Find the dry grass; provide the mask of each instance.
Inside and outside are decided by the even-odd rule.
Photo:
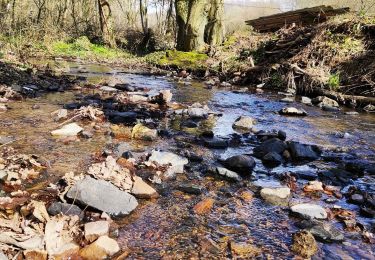
[[[270,87],[293,89],[300,93],[308,92],[317,87],[351,94],[375,96],[375,44],[374,28],[371,32],[365,31],[368,25],[374,26],[374,19],[367,17],[362,17],[351,14],[339,16],[324,23],[315,26],[301,27],[289,27],[283,28],[276,33],[273,39],[266,42],[264,48],[258,51],[257,65],[264,68],[261,81],[266,81]]]

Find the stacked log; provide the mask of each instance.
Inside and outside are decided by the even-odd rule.
[[[330,6],[318,6],[316,7],[308,8],[277,14],[272,15],[258,18],[258,19],[246,21],[246,24],[253,26],[254,29],[260,32],[264,32],[275,31],[287,25],[296,24],[294,25],[304,26],[324,22],[330,17],[349,12],[350,11],[349,7],[336,9]]]

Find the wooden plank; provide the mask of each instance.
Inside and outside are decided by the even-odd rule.
[[[288,24],[294,24],[306,25],[326,21],[328,17],[335,16],[335,15],[345,13],[350,11],[350,8],[345,8],[335,9],[330,6],[318,6],[316,7],[308,8],[277,14],[272,15],[258,18],[253,20],[246,21],[246,24],[253,26],[257,30],[262,32],[266,31],[270,31],[279,29]]]

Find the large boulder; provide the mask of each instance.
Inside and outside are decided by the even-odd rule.
[[[293,160],[298,161],[308,160],[309,161],[315,160],[319,158],[318,149],[310,145],[307,145],[296,142],[289,142],[288,145],[291,155],[293,159]]]
[[[131,212],[137,207],[138,203],[136,199],[133,196],[126,192],[122,191],[112,184],[103,180],[97,180],[87,176],[84,179],[79,181],[68,191],[67,196],[70,200],[74,200],[78,202],[83,205],[86,205],[101,211],[105,212],[110,215],[115,216],[123,216],[127,215]]]
[[[260,146],[255,147],[253,151],[254,156],[258,158],[262,158],[269,153],[273,153],[282,154],[287,148],[287,144],[279,139],[277,138],[274,138],[267,140],[259,145]]]
[[[326,219],[327,217],[327,213],[325,209],[319,205],[306,203],[301,203],[303,204],[298,204],[291,207],[290,209],[292,213],[306,219]]]
[[[287,187],[283,187],[281,188],[263,188],[260,193],[261,197],[267,202],[273,205],[282,206],[287,206],[291,193],[290,189]]]
[[[245,131],[250,132],[255,124],[256,124],[256,120],[250,117],[246,116],[241,116],[233,123],[232,128],[236,130]]]
[[[256,164],[254,159],[252,157],[245,155],[236,155],[238,156],[233,156],[229,158],[228,158],[222,162],[223,164],[226,168],[242,175],[250,175]]]

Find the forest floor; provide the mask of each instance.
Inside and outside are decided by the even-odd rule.
[[[171,50],[167,51],[160,51],[143,55],[135,55],[123,50],[113,49],[90,43],[87,37],[82,37],[70,42],[59,41],[39,42],[31,45],[21,40],[3,38],[3,56],[8,60],[17,60],[27,64],[30,58],[61,58],[66,60],[79,59],[99,63],[106,63],[136,72],[160,73],[162,71],[186,72],[200,78],[218,77],[217,83],[240,85],[255,85],[264,84],[265,88],[277,89],[302,94],[316,96],[329,91],[340,92],[343,96],[334,98],[343,100],[347,103],[363,102],[362,98],[344,96],[348,95],[371,97],[375,97],[375,17],[360,17],[352,15],[341,15],[321,24],[312,26],[302,27],[295,26],[284,28],[274,33],[237,32],[230,36],[223,45],[212,49],[206,54],[192,52],[188,53]],[[373,99],[365,100],[364,105],[371,103]]]

